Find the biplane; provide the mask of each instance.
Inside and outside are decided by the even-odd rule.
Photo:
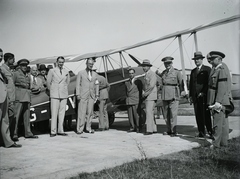
[[[240,15],[236,15],[229,18],[219,20],[205,25],[201,25],[197,27],[180,31],[161,37],[150,40],[145,41],[132,45],[116,49],[111,49],[106,51],[91,53],[80,55],[72,55],[64,56],[65,60],[65,63],[77,62],[85,60],[89,58],[93,58],[97,61],[101,60],[104,67],[104,70],[98,74],[105,77],[110,85],[108,105],[107,109],[109,116],[109,120],[110,126],[114,121],[114,116],[115,112],[126,110],[125,99],[126,97],[125,86],[124,82],[129,79],[128,72],[127,74],[128,67],[127,62],[129,58],[136,63],[136,67],[131,67],[135,69],[137,77],[141,78],[142,80],[144,72],[140,66],[141,62],[137,58],[130,54],[126,57],[124,53],[128,50],[136,48],[172,38],[178,39],[179,48],[181,60],[182,72],[184,83],[184,88],[186,93],[188,93],[187,84],[187,78],[185,70],[185,66],[184,61],[182,35],[193,35],[195,44],[195,50],[198,51],[197,32],[210,28],[240,20]],[[51,119],[50,111],[49,97],[44,91],[36,95],[32,95],[31,116],[31,122],[37,122]],[[68,89],[69,91],[69,96],[66,109],[66,116],[71,116],[76,114],[76,101],[75,94],[76,76],[72,76],[70,84]],[[42,58],[31,60],[30,65],[38,64],[44,64],[55,63],[57,56],[53,56],[55,57]],[[232,89],[233,97],[235,99],[239,99],[240,89],[239,84],[235,84]],[[112,55],[118,55],[120,63],[120,67],[116,69],[114,67],[112,64]],[[186,103],[187,99],[183,97],[180,103]],[[157,105],[161,107],[161,101],[158,101]],[[144,111],[142,117],[144,119]],[[125,62],[126,66],[123,66]]]

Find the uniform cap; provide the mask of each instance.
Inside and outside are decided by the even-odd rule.
[[[194,53],[194,58],[193,56],[192,60],[201,59],[205,58],[202,54],[202,52],[198,51]]]
[[[225,56],[225,54],[221,52],[217,51],[212,51],[207,54],[207,58],[210,59],[210,60],[215,58],[218,57],[224,58]]]
[[[175,59],[173,57],[167,56],[168,57],[164,57],[161,61],[163,61],[165,63],[171,62]]]
[[[150,60],[146,59],[144,60],[143,60],[142,64],[139,66],[150,66],[151,68],[152,64],[151,65]]]
[[[19,66],[23,65],[21,66],[26,65],[26,67],[29,63],[29,60],[25,59],[22,59],[17,62],[17,63]]]

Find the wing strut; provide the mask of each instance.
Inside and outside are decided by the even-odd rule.
[[[187,84],[186,81],[186,74],[185,69],[184,58],[183,54],[182,39],[180,34],[178,37],[178,39],[180,52],[181,62],[183,76],[184,86],[184,90],[186,93],[187,95],[188,93],[188,92],[186,84]]]
[[[103,55],[102,58],[104,67],[105,77],[108,83],[108,80],[106,67],[105,61],[106,59],[105,60]]]
[[[114,68],[110,60],[108,55],[105,56],[108,61],[110,64],[113,70],[114,70]]]
[[[121,65],[123,78],[125,78],[124,70],[123,67],[122,56],[122,52],[119,52]]]
[[[192,33],[194,34],[194,38],[195,46],[195,50],[198,51],[198,45],[197,36],[196,32]]]

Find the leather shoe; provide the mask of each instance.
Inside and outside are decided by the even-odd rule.
[[[11,139],[15,142],[19,141],[20,140],[16,137],[15,137]]]
[[[9,148],[19,148],[23,146],[21,144],[17,144],[15,143],[8,147]]]
[[[32,135],[34,136],[29,136],[24,138],[31,139],[37,139],[39,137],[35,135]]]
[[[57,135],[55,134],[50,134],[50,137],[55,137]]]
[[[134,129],[130,129],[127,131],[128,133],[132,132],[136,132],[136,130]]]
[[[79,134],[83,134],[83,132],[76,132],[76,134],[81,135]]]
[[[90,130],[90,131],[87,130],[84,132],[92,134],[94,133],[94,130]]]
[[[194,137],[200,138],[204,138],[204,135],[200,133]]]
[[[69,134],[63,133],[57,133],[57,135],[66,136]]]
[[[176,137],[177,135],[176,131],[175,133],[173,133],[169,136],[173,137]]]
[[[154,133],[152,132],[148,132],[144,133],[144,135],[152,135]]]
[[[169,132],[163,132],[163,135],[171,135],[171,133]]]

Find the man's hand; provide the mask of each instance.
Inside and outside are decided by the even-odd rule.
[[[77,96],[77,100],[80,100],[80,96],[78,94]]]
[[[205,96],[204,95],[204,93],[199,93],[198,98],[201,97]]]

